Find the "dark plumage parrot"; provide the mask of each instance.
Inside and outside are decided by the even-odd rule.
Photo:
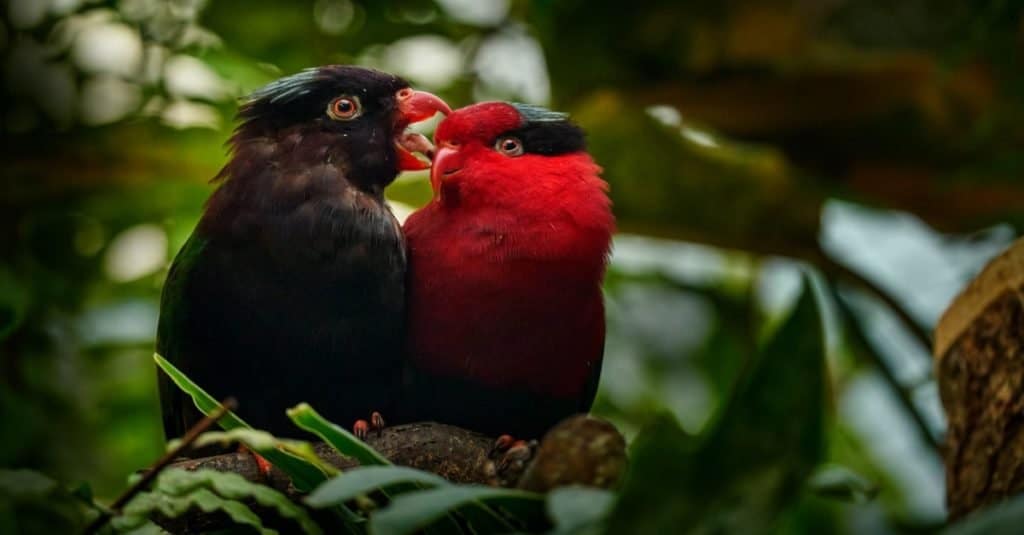
[[[299,432],[287,419],[285,409],[306,400],[330,420],[347,423],[395,408],[403,367],[406,253],[400,228],[384,199],[383,190],[401,170],[427,168],[412,152],[429,152],[430,144],[423,136],[405,132],[405,126],[451,110],[439,97],[413,89],[399,77],[369,69],[346,66],[322,66],[281,79],[248,96],[239,110],[240,125],[230,140],[230,159],[214,180],[219,182],[195,230],[173,262],[163,290],[156,349],[213,396],[238,398],[240,416],[257,428],[290,437]],[[159,383],[166,436],[180,436],[201,417],[189,398],[161,374]]]

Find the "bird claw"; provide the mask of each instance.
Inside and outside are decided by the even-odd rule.
[[[510,434],[503,434],[498,437],[493,444],[488,454],[489,457],[494,458],[497,453],[502,453],[506,451],[515,443],[515,439]]]
[[[496,439],[489,454],[492,459],[500,455],[496,460],[496,468],[499,473],[505,473],[512,469],[517,471],[521,471],[533,456],[535,450],[538,444],[536,440],[527,441],[514,439],[511,435],[503,434]]]
[[[258,472],[260,473],[264,480],[269,481],[271,472],[273,465],[263,457],[251,449],[244,445],[239,445],[238,450],[242,453],[247,453],[252,456],[257,466]]]
[[[365,440],[369,435],[370,431],[375,431],[378,437],[381,436],[383,428],[385,427],[385,422],[381,413],[374,410],[371,414],[369,422],[366,420],[360,419],[355,422],[353,426],[353,434],[361,440]]]
[[[498,462],[497,469],[503,473],[513,470],[520,471],[525,468],[526,465],[532,457],[537,444],[536,441],[527,442],[520,440],[514,443],[504,454]]]

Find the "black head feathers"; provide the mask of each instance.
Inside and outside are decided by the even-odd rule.
[[[568,114],[549,110],[540,106],[516,103],[511,103],[523,119],[523,124],[518,128],[503,134],[503,136],[515,136],[521,140],[525,152],[552,156],[586,150],[585,136],[584,131],[569,120]]]
[[[410,85],[400,77],[372,69],[352,66],[331,65],[307,69],[295,74],[281,78],[255,91],[243,99],[238,115],[243,122],[264,120],[278,127],[320,118],[331,100],[340,95],[352,95],[358,97],[367,112],[382,110],[388,112],[392,111],[395,92]]]
[[[303,177],[309,169],[322,165],[344,169],[347,182],[376,194],[398,174],[398,160],[394,139],[399,134],[397,93],[409,87],[408,83],[397,76],[371,69],[351,66],[330,65],[305,70],[272,82],[244,98],[238,112],[240,123],[230,141],[232,159],[219,175],[219,179],[238,179],[234,187],[256,187],[257,178],[266,175],[265,169],[273,168],[283,176]],[[333,115],[334,105],[343,100],[351,104],[356,113],[344,118]],[[280,176],[266,183],[279,185],[283,183]]]
[[[271,104],[291,102],[309,94],[314,91],[324,77],[320,68],[308,68],[296,74],[280,78],[253,92],[245,98],[246,104],[257,104],[261,102]]]

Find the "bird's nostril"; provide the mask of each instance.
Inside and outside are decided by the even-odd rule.
[[[398,97],[403,99],[406,98],[410,97],[412,93],[412,90],[408,88],[404,88],[406,89],[399,90]]]

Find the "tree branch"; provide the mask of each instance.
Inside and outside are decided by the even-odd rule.
[[[365,441],[393,463],[435,473],[455,483],[476,484],[522,488],[537,492],[545,492],[558,486],[575,485],[610,488],[620,480],[626,465],[626,445],[624,437],[609,422],[585,415],[578,415],[563,421],[549,432],[540,443],[531,459],[509,463],[499,468],[491,454],[495,439],[465,429],[432,422],[417,423],[390,427],[368,437]],[[209,469],[236,473],[248,480],[268,485],[297,501],[303,497],[285,474],[274,466],[266,476],[261,472],[252,454],[239,452],[173,462],[168,467],[189,470]],[[163,528],[174,533],[191,533],[197,525],[211,530],[225,520],[198,510],[176,519],[154,518]],[[358,466],[358,461],[341,455],[327,444],[317,443],[314,447],[318,457],[344,471]]]

